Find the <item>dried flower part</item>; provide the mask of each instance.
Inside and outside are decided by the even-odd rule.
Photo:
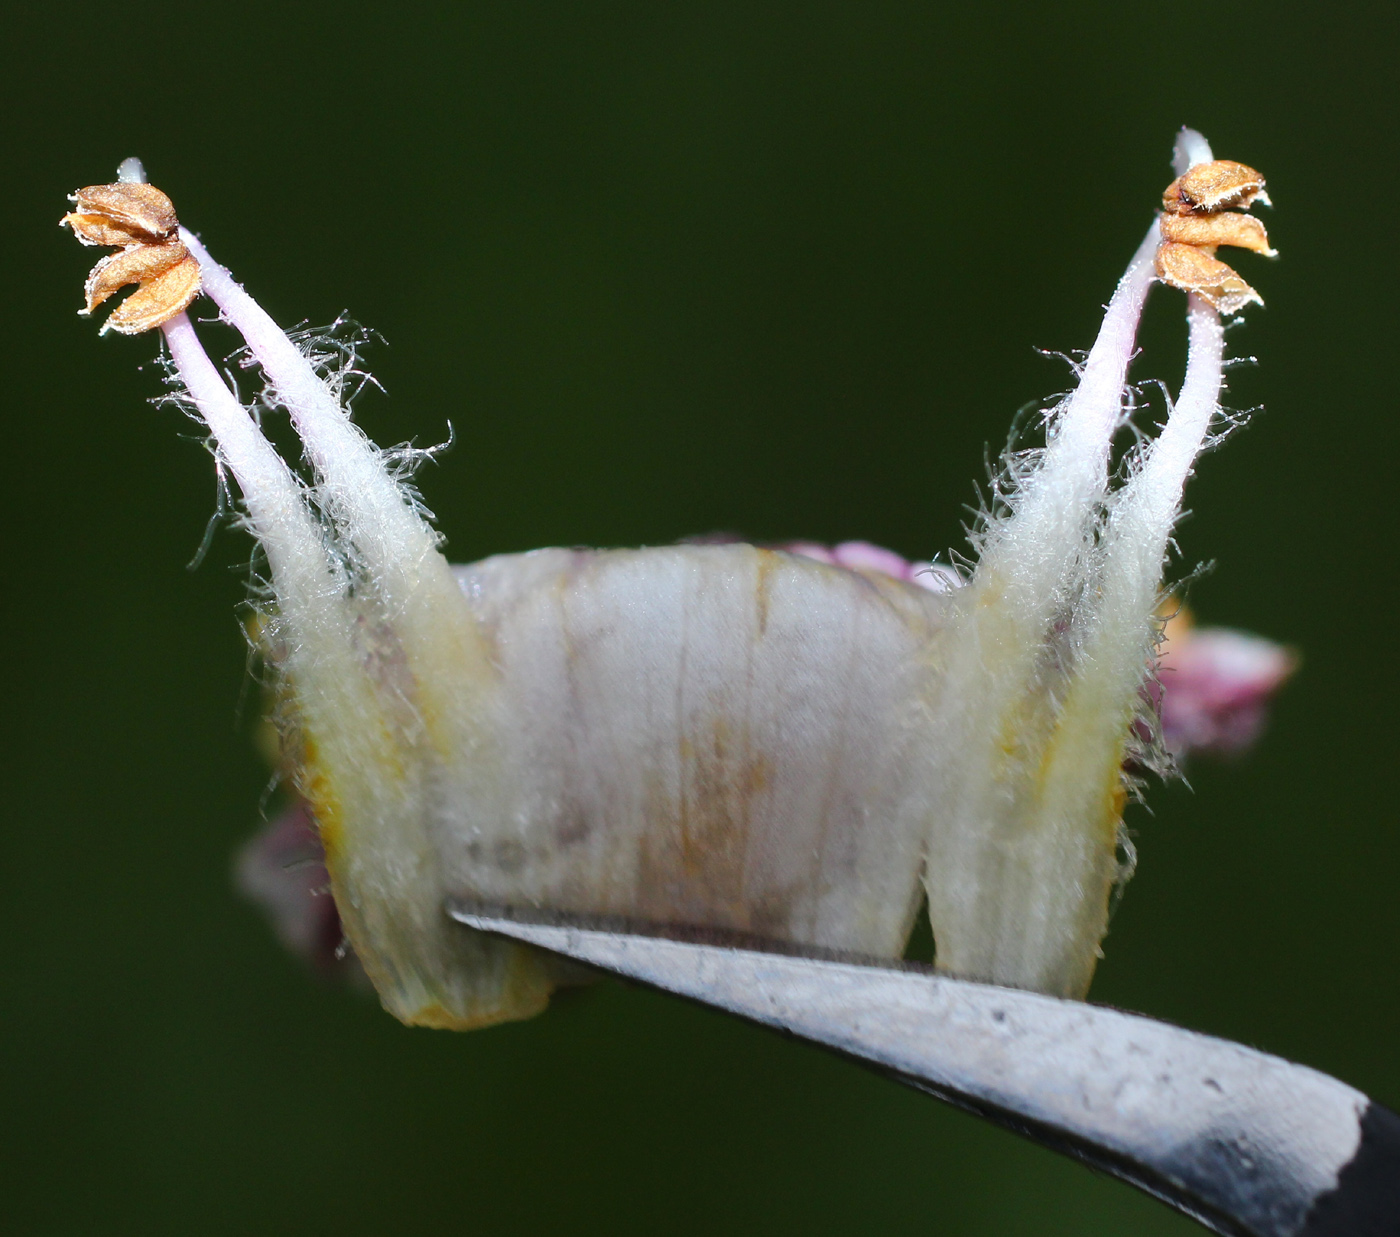
[[[1235,161],[1216,160],[1195,165],[1169,185],[1163,196],[1163,209],[1170,214],[1210,213],[1233,208],[1247,208],[1257,200],[1269,205],[1264,179],[1256,170]]]
[[[137,182],[121,182],[81,189],[71,197],[80,209],[65,216],[59,223],[69,226],[83,244],[119,247],[120,251],[97,262],[85,283],[86,308],[79,312],[90,313],[121,288],[135,283],[137,289],[108,319],[101,330],[133,335],[159,326],[181,313],[200,292],[200,266],[177,236],[179,225],[170,199],[153,185]]]
[[[1167,241],[1159,247],[1155,261],[1155,270],[1161,281],[1171,286],[1200,296],[1221,313],[1230,314],[1236,313],[1249,303],[1264,304],[1259,294],[1229,266],[1192,245]]]
[[[66,214],[59,223],[71,227],[78,240],[85,245],[96,246],[125,247],[148,244],[160,238],[154,238],[126,223],[119,222],[107,216],[95,214],[74,213]]]
[[[166,239],[178,229],[179,223],[171,199],[161,191],[148,183],[118,182],[106,185],[90,186],[79,190],[70,198],[78,207],[79,216],[96,216],[106,220],[112,225],[128,230],[144,243]],[[106,240],[97,240],[89,243],[105,244],[120,243]]]
[[[200,267],[193,257],[187,255],[174,266],[143,282],[109,317],[101,330],[113,330],[123,334],[136,334],[160,326],[185,310],[201,290]]]
[[[1212,249],[1221,245],[1244,248],[1273,258],[1277,252],[1270,247],[1264,223],[1255,217],[1235,212],[1223,212],[1216,214],[1194,215],[1163,214],[1160,221],[1160,229],[1164,241]]]
[[[1223,245],[1245,248],[1269,256],[1277,256],[1269,244],[1265,226],[1254,217],[1228,209],[1235,207],[1248,208],[1254,201],[1268,202],[1262,177],[1256,170],[1234,161],[1203,158],[1178,177],[1163,194],[1164,213],[1158,222],[1163,242],[1156,255],[1155,268],[1161,282],[1199,296],[1221,313],[1235,313],[1251,302],[1263,305],[1262,298],[1230,267],[1214,257],[1216,247]],[[1178,168],[1184,165],[1192,152],[1180,145]]]
[[[89,313],[124,286],[144,283],[164,274],[189,256],[186,247],[176,239],[157,244],[139,245],[124,249],[101,260],[93,268],[85,284],[86,308]]]

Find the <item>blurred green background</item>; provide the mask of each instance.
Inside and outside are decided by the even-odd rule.
[[[1093,996],[1301,1059],[1400,1104],[1400,845],[1394,809],[1394,419],[1395,243],[1398,12],[1394,5],[1320,5],[541,3],[454,4],[318,3],[28,7],[7,17],[2,95],[7,143],[5,598],[9,764],[0,860],[5,974],[0,990],[0,1222],[8,1233],[1188,1234],[1193,1227],[1126,1188],[832,1058],[653,995],[604,985],[529,1023],[466,1036],[404,1029],[366,1000],[311,980],[231,890],[229,855],[255,824],[266,773],[251,747],[239,605],[250,545],[226,529],[201,568],[186,572],[216,498],[212,465],[179,415],[146,402],[161,390],[154,338],[103,338],[74,312],[91,258],[54,226],[72,188],[105,180],[134,152],[215,252],[282,322],[327,322],[345,307],[389,341],[368,356],[389,394],[366,396],[359,415],[378,442],[458,440],[420,480],[457,560],[548,544],[644,544],[725,528],[755,537],[868,538],[917,556],[956,546],[987,445],[1000,446],[1015,408],[1068,385],[1066,365],[1032,351],[1082,349],[1166,182],[1173,131],[1186,122],[1270,177],[1279,261],[1239,260],[1269,302],[1230,341],[1261,364],[1232,371],[1230,405],[1267,409],[1199,471],[1180,567],[1218,562],[1191,594],[1201,620],[1250,628],[1298,646],[1306,660],[1259,751],[1238,765],[1198,764],[1134,815],[1142,863],[1115,920]],[[1184,363],[1180,296],[1156,295],[1135,376],[1178,381]]]

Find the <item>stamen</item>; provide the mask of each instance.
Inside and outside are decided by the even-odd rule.
[[[1086,991],[1106,918],[1109,891],[1117,871],[1113,850],[1117,821],[1118,762],[1097,743],[1084,751],[1075,711],[1062,707],[1083,629],[1083,599],[1094,568],[1094,548],[1109,481],[1108,461],[1113,437],[1122,422],[1126,374],[1160,239],[1155,222],[1121,278],[1076,389],[1052,421],[1039,465],[1008,498],[1009,515],[989,521],[982,557],[967,587],[955,595],[959,609],[938,706],[943,722],[932,758],[940,771],[939,807],[931,822],[925,881],[939,965],[953,973],[1070,995]],[[1112,737],[1121,745],[1127,717]],[[1125,693],[1134,700],[1140,673]]]
[[[295,701],[296,716],[315,749],[304,754],[298,787],[313,801],[345,931],[388,1008],[406,1021],[463,1027],[539,1011],[553,985],[548,967],[521,948],[460,931],[442,916],[443,872],[433,857],[439,820],[495,774],[487,750],[493,672],[483,635],[429,529],[372,445],[295,345],[186,229],[179,236],[200,266],[205,289],[244,338],[277,400],[287,408],[318,477],[317,501],[327,516],[346,571],[317,585],[303,574],[284,592],[275,567],[274,583],[291,638],[291,659],[279,667]],[[313,523],[296,534],[326,554],[322,531]],[[298,609],[303,590],[320,603]]]
[[[1188,302],[1189,345],[1187,369],[1181,392],[1163,430],[1151,445],[1142,464],[1121,491],[1108,523],[1108,561],[1120,561],[1132,546],[1141,560],[1137,570],[1143,578],[1152,575],[1154,591],[1191,466],[1205,445],[1222,386],[1224,336],[1219,313],[1201,297],[1191,296]]]
[[[1232,309],[1257,295],[1235,273],[1191,242],[1165,240],[1155,224],[1119,287],[1078,388],[1050,426],[1047,447],[1037,467],[1019,480],[1007,500],[1009,515],[988,520],[983,558],[957,600],[962,610],[948,659],[940,707],[945,729],[935,757],[941,772],[940,810],[931,830],[925,883],[940,965],[958,974],[1074,995],[1086,989],[1106,922],[1110,889],[1119,875],[1114,850],[1129,781],[1122,771],[1151,665],[1162,571],[1185,480],[1208,437],[1221,385],[1223,339],[1216,304]],[[1163,280],[1190,289],[1190,352],[1186,381],[1166,426],[1116,495],[1108,489],[1108,451],[1121,417],[1123,382],[1146,284],[1164,269],[1188,260],[1201,278]],[[1202,244],[1234,240],[1267,250],[1263,229],[1222,210],[1261,199],[1263,178],[1242,164],[1214,160],[1202,136],[1186,129],[1178,142],[1178,179],[1166,196],[1183,233]]]
[[[179,235],[200,265],[204,289],[240,333],[263,370],[278,401],[286,407],[320,478],[328,511],[350,536],[375,580],[403,600],[403,590],[436,556],[437,537],[407,502],[401,488],[389,474],[378,451],[348,416],[296,346],[225,268],[215,262],[194,235],[182,227]]]
[[[181,313],[161,328],[172,359],[194,406],[212,433],[220,453],[240,486],[254,533],[267,554],[277,594],[293,606],[298,598],[323,596],[333,580],[332,563],[306,501],[302,487],[227,386],[200,343],[187,314]]]
[[[1011,514],[990,530],[978,571],[982,574],[998,571],[1006,557],[1016,557],[1019,567],[1035,570],[1031,578],[1017,573],[1027,590],[1055,596],[1068,560],[1078,551],[1071,537],[1048,535],[1053,527],[1065,534],[1093,519],[1096,497],[1106,487],[1109,454],[1114,433],[1121,424],[1125,378],[1145,300],[1154,280],[1153,259],[1161,240],[1155,223],[1134,255],[1107,308],[1101,329],[1084,365],[1077,388],[1052,417],[1043,462],[1009,499]],[[1049,540],[1064,552],[1028,557],[1020,547],[1033,543],[1045,544]]]

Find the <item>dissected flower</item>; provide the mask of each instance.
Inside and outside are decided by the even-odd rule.
[[[1273,698],[1298,666],[1295,653],[1263,637],[1224,628],[1196,626],[1185,607],[1174,606],[1159,643],[1157,673],[1148,680],[1144,692],[1158,716],[1161,742],[1178,763],[1199,755],[1237,756],[1257,742]],[[239,888],[263,909],[283,945],[317,972],[363,982],[364,977],[344,939],[340,918],[330,894],[324,853],[311,809],[295,795],[290,806],[260,829],[239,851],[236,867]],[[859,571],[881,573],[943,593],[962,584],[954,571],[943,565],[912,562],[894,552],[867,542],[848,542],[830,547],[808,541],[788,544],[788,551]],[[1152,744],[1152,727],[1142,724],[1138,736],[1143,746]]]
[[[548,549],[450,568],[417,504],[302,351],[184,228],[176,234],[266,381],[263,416],[285,409],[306,452],[306,478],[280,457],[208,358],[183,312],[162,324],[173,368],[242,494],[249,526],[266,553],[271,594],[262,626],[294,788],[314,815],[342,928],[387,1008],[407,1022],[461,1028],[529,1015],[543,1007],[560,974],[547,957],[450,923],[443,906],[452,902],[710,929],[890,958],[900,956],[921,902],[926,898],[941,968],[956,974],[1076,996],[1088,988],[1117,880],[1122,807],[1134,783],[1123,767],[1155,763],[1144,737],[1164,563],[1184,484],[1217,415],[1224,337],[1210,288],[1188,300],[1190,348],[1185,383],[1157,437],[1142,440],[1115,475],[1111,447],[1128,414],[1126,374],[1162,235],[1155,221],[1118,286],[1074,392],[1047,414],[1044,451],[1010,457],[974,538],[979,561],[965,576],[940,568],[924,580],[866,542],[785,550],[730,543],[603,551]],[[1183,132],[1177,202],[1203,217],[1260,195],[1259,178],[1216,171],[1203,138]]]

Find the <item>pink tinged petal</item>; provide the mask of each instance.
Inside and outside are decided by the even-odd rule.
[[[831,565],[835,565],[836,559],[832,549],[819,543],[803,541],[781,543],[775,547],[784,551]]]
[[[882,573],[896,579],[907,580],[911,577],[911,562],[894,552],[865,541],[843,541],[832,548],[832,555],[836,564],[851,570]]]
[[[948,593],[964,584],[963,578],[953,567],[923,560],[908,560],[895,552],[869,542],[856,540],[840,543],[833,547],[809,541],[796,541],[776,544],[773,548],[857,572],[878,574],[916,585],[933,593]]]
[[[1162,652],[1159,679],[1162,691],[1161,718],[1163,737],[1169,749],[1180,757],[1199,750],[1222,754],[1239,753],[1255,743],[1267,719],[1268,708],[1275,694],[1297,669],[1298,661],[1292,650],[1255,635],[1222,628],[1191,629],[1179,637],[1169,639]]]
[[[299,800],[268,824],[243,847],[236,859],[235,878],[239,890],[262,909],[284,947],[322,973],[331,973],[344,963],[342,926],[330,890],[324,852],[310,807]]]

